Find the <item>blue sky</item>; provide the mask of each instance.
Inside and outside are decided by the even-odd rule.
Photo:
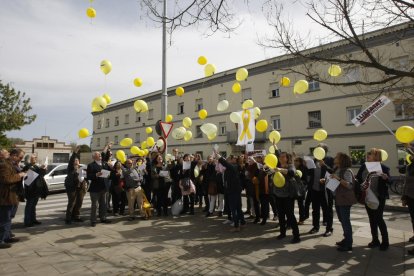
[[[15,88],[25,92],[32,100],[33,113],[38,114],[37,121],[19,130],[6,133],[10,137],[16,137],[28,140],[45,135],[66,142],[89,143],[88,139],[78,140],[77,133],[79,129],[85,127],[92,131],[92,119],[90,103],[94,97],[108,93],[115,102],[158,90],[161,86],[161,29],[159,25],[147,19],[137,0],[96,0],[91,4],[97,10],[97,17],[92,21],[86,17],[86,10],[90,4],[88,0],[21,0],[7,1],[1,0],[0,5],[0,78],[3,83],[9,83]],[[229,36],[220,32],[208,37],[202,34],[205,27],[180,29],[174,33],[168,49],[168,86],[174,85],[203,77],[203,68],[196,63],[198,55],[204,55],[221,71],[269,58],[278,54],[275,50],[264,49],[257,44],[258,38],[273,33],[261,11],[261,6],[251,3],[247,9],[243,1],[234,1],[238,20],[243,22],[237,31]],[[294,21],[299,24],[303,21],[305,12],[300,6],[287,5],[286,10]],[[113,71],[105,77],[99,68],[100,60],[109,59],[113,65]],[[141,77],[145,84],[139,88],[133,87],[132,80],[136,77]],[[169,14],[174,11],[173,1],[169,0]]]

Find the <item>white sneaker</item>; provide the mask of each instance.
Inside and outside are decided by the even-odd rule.
[[[226,220],[222,223],[225,224],[229,224],[233,222],[230,220]]]
[[[235,225],[233,221],[230,226],[233,227],[235,227],[233,226]]]

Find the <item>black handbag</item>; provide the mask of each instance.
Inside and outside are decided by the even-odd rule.
[[[306,191],[306,187],[304,186],[302,181],[300,177],[295,175],[294,177],[291,177],[287,179],[288,183],[289,197],[292,198],[299,198],[305,196]]]

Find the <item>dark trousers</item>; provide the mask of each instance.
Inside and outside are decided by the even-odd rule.
[[[187,212],[189,211],[193,213],[194,211],[195,197],[194,193],[191,193],[191,194],[183,196],[183,213]]]
[[[180,199],[182,197],[181,190],[179,186],[179,182],[173,182],[171,186],[171,190],[172,202],[173,203]]]
[[[241,193],[232,193],[228,195],[229,203],[229,207],[231,211],[233,219],[234,225],[234,227],[239,227],[240,224],[244,225],[246,223],[244,219],[244,217],[241,206]]]
[[[350,219],[350,212],[351,206],[336,206],[336,210],[338,218],[341,223],[342,228],[344,233],[344,238],[345,244],[343,244],[347,247],[352,247],[353,242],[352,233],[352,227]]]
[[[227,213],[228,219],[228,220],[232,220],[232,214],[230,209],[229,200],[229,195],[230,194],[226,193],[224,195],[224,212]]]
[[[270,206],[271,206],[274,216],[277,216],[278,215],[277,204],[277,198],[274,194],[270,194],[269,197]]]
[[[299,230],[294,212],[294,199],[292,198],[282,198],[278,197],[276,201],[277,203],[278,214],[280,229],[280,233],[284,235],[286,234],[287,223],[292,228],[292,232],[294,237],[299,237]],[[286,220],[287,217],[287,222]]]
[[[312,201],[311,190],[312,190],[311,188],[307,190],[306,197],[304,205],[305,206],[304,211],[306,220],[308,217],[309,219],[309,212]]]
[[[299,221],[304,221],[306,219],[305,208],[305,197],[303,196],[304,197],[300,197],[296,199],[297,203],[298,203],[299,213]]]
[[[333,231],[333,197],[331,192],[323,190],[319,191],[312,190],[312,216],[312,220],[313,228],[320,230],[320,213],[322,207],[326,215],[326,231]]]
[[[80,216],[80,210],[82,206],[84,197],[86,193],[85,190],[81,189],[75,189],[77,190],[71,192],[67,192],[68,199],[68,203],[66,213],[66,221],[71,221],[72,219],[79,218]]]
[[[195,183],[196,189],[195,204],[202,204],[203,198],[203,194],[202,183],[201,183],[197,181],[196,185]]]
[[[31,225],[36,221],[37,221],[36,216],[36,208],[39,198],[40,197],[32,197],[26,199],[25,213],[24,218],[24,223],[26,226]]]
[[[250,196],[248,202],[253,202],[253,207],[256,219],[260,218],[261,212],[259,201],[255,196],[252,196],[251,198]]]
[[[169,182],[165,182],[164,185],[160,186],[158,190],[157,188],[157,211],[159,214],[163,211],[165,215],[168,214],[168,195],[170,187],[171,184]]]
[[[113,212],[113,213],[117,213],[124,214],[125,210],[125,207],[127,203],[127,198],[126,193],[123,189],[122,191],[118,193],[114,191],[112,191]]]
[[[0,206],[0,243],[4,243],[6,239],[10,239],[11,231],[12,214],[13,210],[13,206],[9,205],[10,206]]]
[[[378,235],[378,227],[380,230],[382,238],[382,242],[389,243],[387,227],[384,220],[383,215],[385,204],[385,199],[379,199],[379,205],[377,210],[373,210],[368,207],[365,205],[369,219],[371,231],[372,239],[375,241],[379,240]]]
[[[413,231],[414,233],[414,199],[409,197],[406,197],[408,209],[410,214],[412,226]]]
[[[90,192],[91,204],[91,215],[90,219],[92,223],[96,223],[96,215],[97,205],[99,205],[99,217],[101,221],[107,220],[106,219],[107,208],[106,203],[106,190],[104,190],[100,192]]]
[[[261,211],[260,216],[265,222],[269,216],[269,195],[267,194],[261,194],[260,197],[260,201]]]

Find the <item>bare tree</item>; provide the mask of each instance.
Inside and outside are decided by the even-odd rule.
[[[378,97],[381,93],[391,92],[398,88],[400,92],[398,98],[402,97],[414,99],[414,67],[408,61],[404,66],[393,64],[390,60],[390,49],[381,51],[370,44],[368,32],[402,24],[409,24],[406,29],[413,28],[414,19],[414,2],[401,0],[312,0],[305,2],[299,2],[307,8],[307,19],[319,26],[326,35],[317,39],[318,35],[310,34],[306,37],[300,34],[299,30],[294,28],[294,24],[284,17],[285,13],[283,6],[280,1],[270,0],[265,3],[264,9],[269,23],[274,29],[275,33],[259,42],[265,47],[276,48],[299,61],[299,65],[285,70],[297,73],[309,79],[316,79],[320,82],[325,84],[339,87],[354,86],[363,94],[369,90],[376,90],[380,92],[373,96]],[[327,68],[334,63],[348,70],[358,68],[358,78],[333,78],[326,72],[320,72],[321,68]],[[341,51],[341,47],[350,49],[357,54],[352,54]],[[394,47],[399,44],[401,37],[390,42]],[[330,42],[322,46],[316,48],[318,41]],[[403,49],[408,57],[412,49]]]

